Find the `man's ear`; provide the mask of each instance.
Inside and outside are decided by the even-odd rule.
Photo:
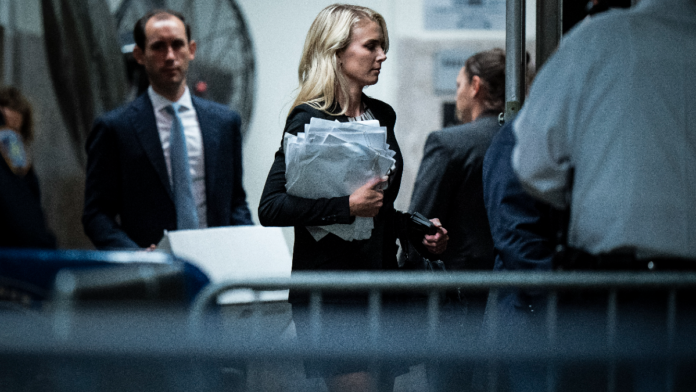
[[[479,97],[482,93],[482,82],[479,76],[475,75],[474,75],[471,80],[471,85],[472,97]]]
[[[132,52],[133,56],[137,62],[141,65],[143,65],[143,60],[144,54],[142,49],[137,45],[135,45]]]
[[[192,40],[191,40],[189,44],[189,51],[190,53],[189,60],[193,60],[195,57],[195,55],[197,47],[196,41]]]

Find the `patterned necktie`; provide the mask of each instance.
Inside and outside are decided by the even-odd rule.
[[[197,229],[199,225],[197,210],[193,195],[192,181],[185,135],[182,121],[178,114],[180,105],[175,103],[165,108],[173,117],[173,121],[170,138],[170,151],[171,171],[178,230]]]

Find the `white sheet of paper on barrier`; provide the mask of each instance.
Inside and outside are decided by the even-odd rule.
[[[169,252],[194,264],[207,274],[213,284],[232,279],[278,277],[289,277],[291,272],[291,256],[281,228],[277,227],[247,226],[232,226],[194,230],[168,231],[158,245],[158,250]],[[251,303],[255,299],[251,290],[236,290],[221,295],[218,300],[218,304]],[[288,290],[260,292],[260,301],[288,301]]]

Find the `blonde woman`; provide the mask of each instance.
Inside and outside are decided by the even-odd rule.
[[[320,199],[309,199],[287,195],[285,185],[285,156],[281,145],[266,181],[259,208],[259,218],[263,226],[295,226],[295,240],[293,258],[293,271],[327,270],[392,270],[398,268],[396,257],[397,247],[394,202],[397,196],[402,176],[403,158],[394,134],[396,115],[390,105],[362,94],[363,88],[377,83],[389,46],[387,27],[383,16],[369,8],[351,5],[335,4],[322,10],[313,23],[307,35],[298,71],[299,91],[287,119],[284,131],[296,135],[314,117],[331,120],[346,121],[375,119],[387,128],[387,144],[395,153],[396,164],[388,177],[373,179],[349,196]],[[319,362],[305,361],[308,377],[323,376],[330,391],[369,390],[391,390],[397,370],[385,367],[379,381],[369,373],[368,363],[343,361]],[[364,312],[364,295],[324,295],[322,320],[336,339],[361,336],[363,325],[357,321]],[[365,240],[345,241],[331,233],[317,242],[305,227],[351,223],[356,216],[374,218],[374,227],[371,238]],[[306,315],[307,293],[291,292],[290,298],[299,339],[309,339],[309,327]],[[440,227],[438,234],[423,237],[423,244],[428,251],[437,255],[445,250],[447,239],[446,230]],[[340,333],[330,326],[342,328]],[[439,221],[432,220],[439,227]]]

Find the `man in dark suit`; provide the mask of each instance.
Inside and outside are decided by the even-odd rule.
[[[483,199],[482,168],[483,159],[487,149],[499,129],[498,114],[504,110],[505,92],[505,55],[503,49],[493,49],[475,54],[468,59],[457,77],[456,114],[462,124],[431,133],[427,139],[421,164],[417,176],[410,206],[411,212],[419,212],[427,217],[439,217],[443,226],[448,228],[450,240],[444,253],[440,255],[448,270],[492,270],[494,261],[494,249]],[[488,293],[481,292],[447,293],[448,303],[444,306],[443,326],[458,329],[457,333],[464,335],[476,334],[482,320]],[[461,390],[471,383],[472,369],[440,364],[428,368],[430,381],[438,391]]]
[[[179,13],[167,10],[150,12],[138,21],[134,29],[135,47],[132,55],[144,67],[151,85],[147,92],[128,105],[107,113],[96,120],[87,143],[88,160],[83,225],[86,233],[98,249],[135,248],[153,248],[161,239],[165,230],[193,229],[218,226],[252,224],[242,183],[240,116],[226,107],[191,95],[186,83],[189,62],[195,58],[196,42],[191,40],[190,28]]]

